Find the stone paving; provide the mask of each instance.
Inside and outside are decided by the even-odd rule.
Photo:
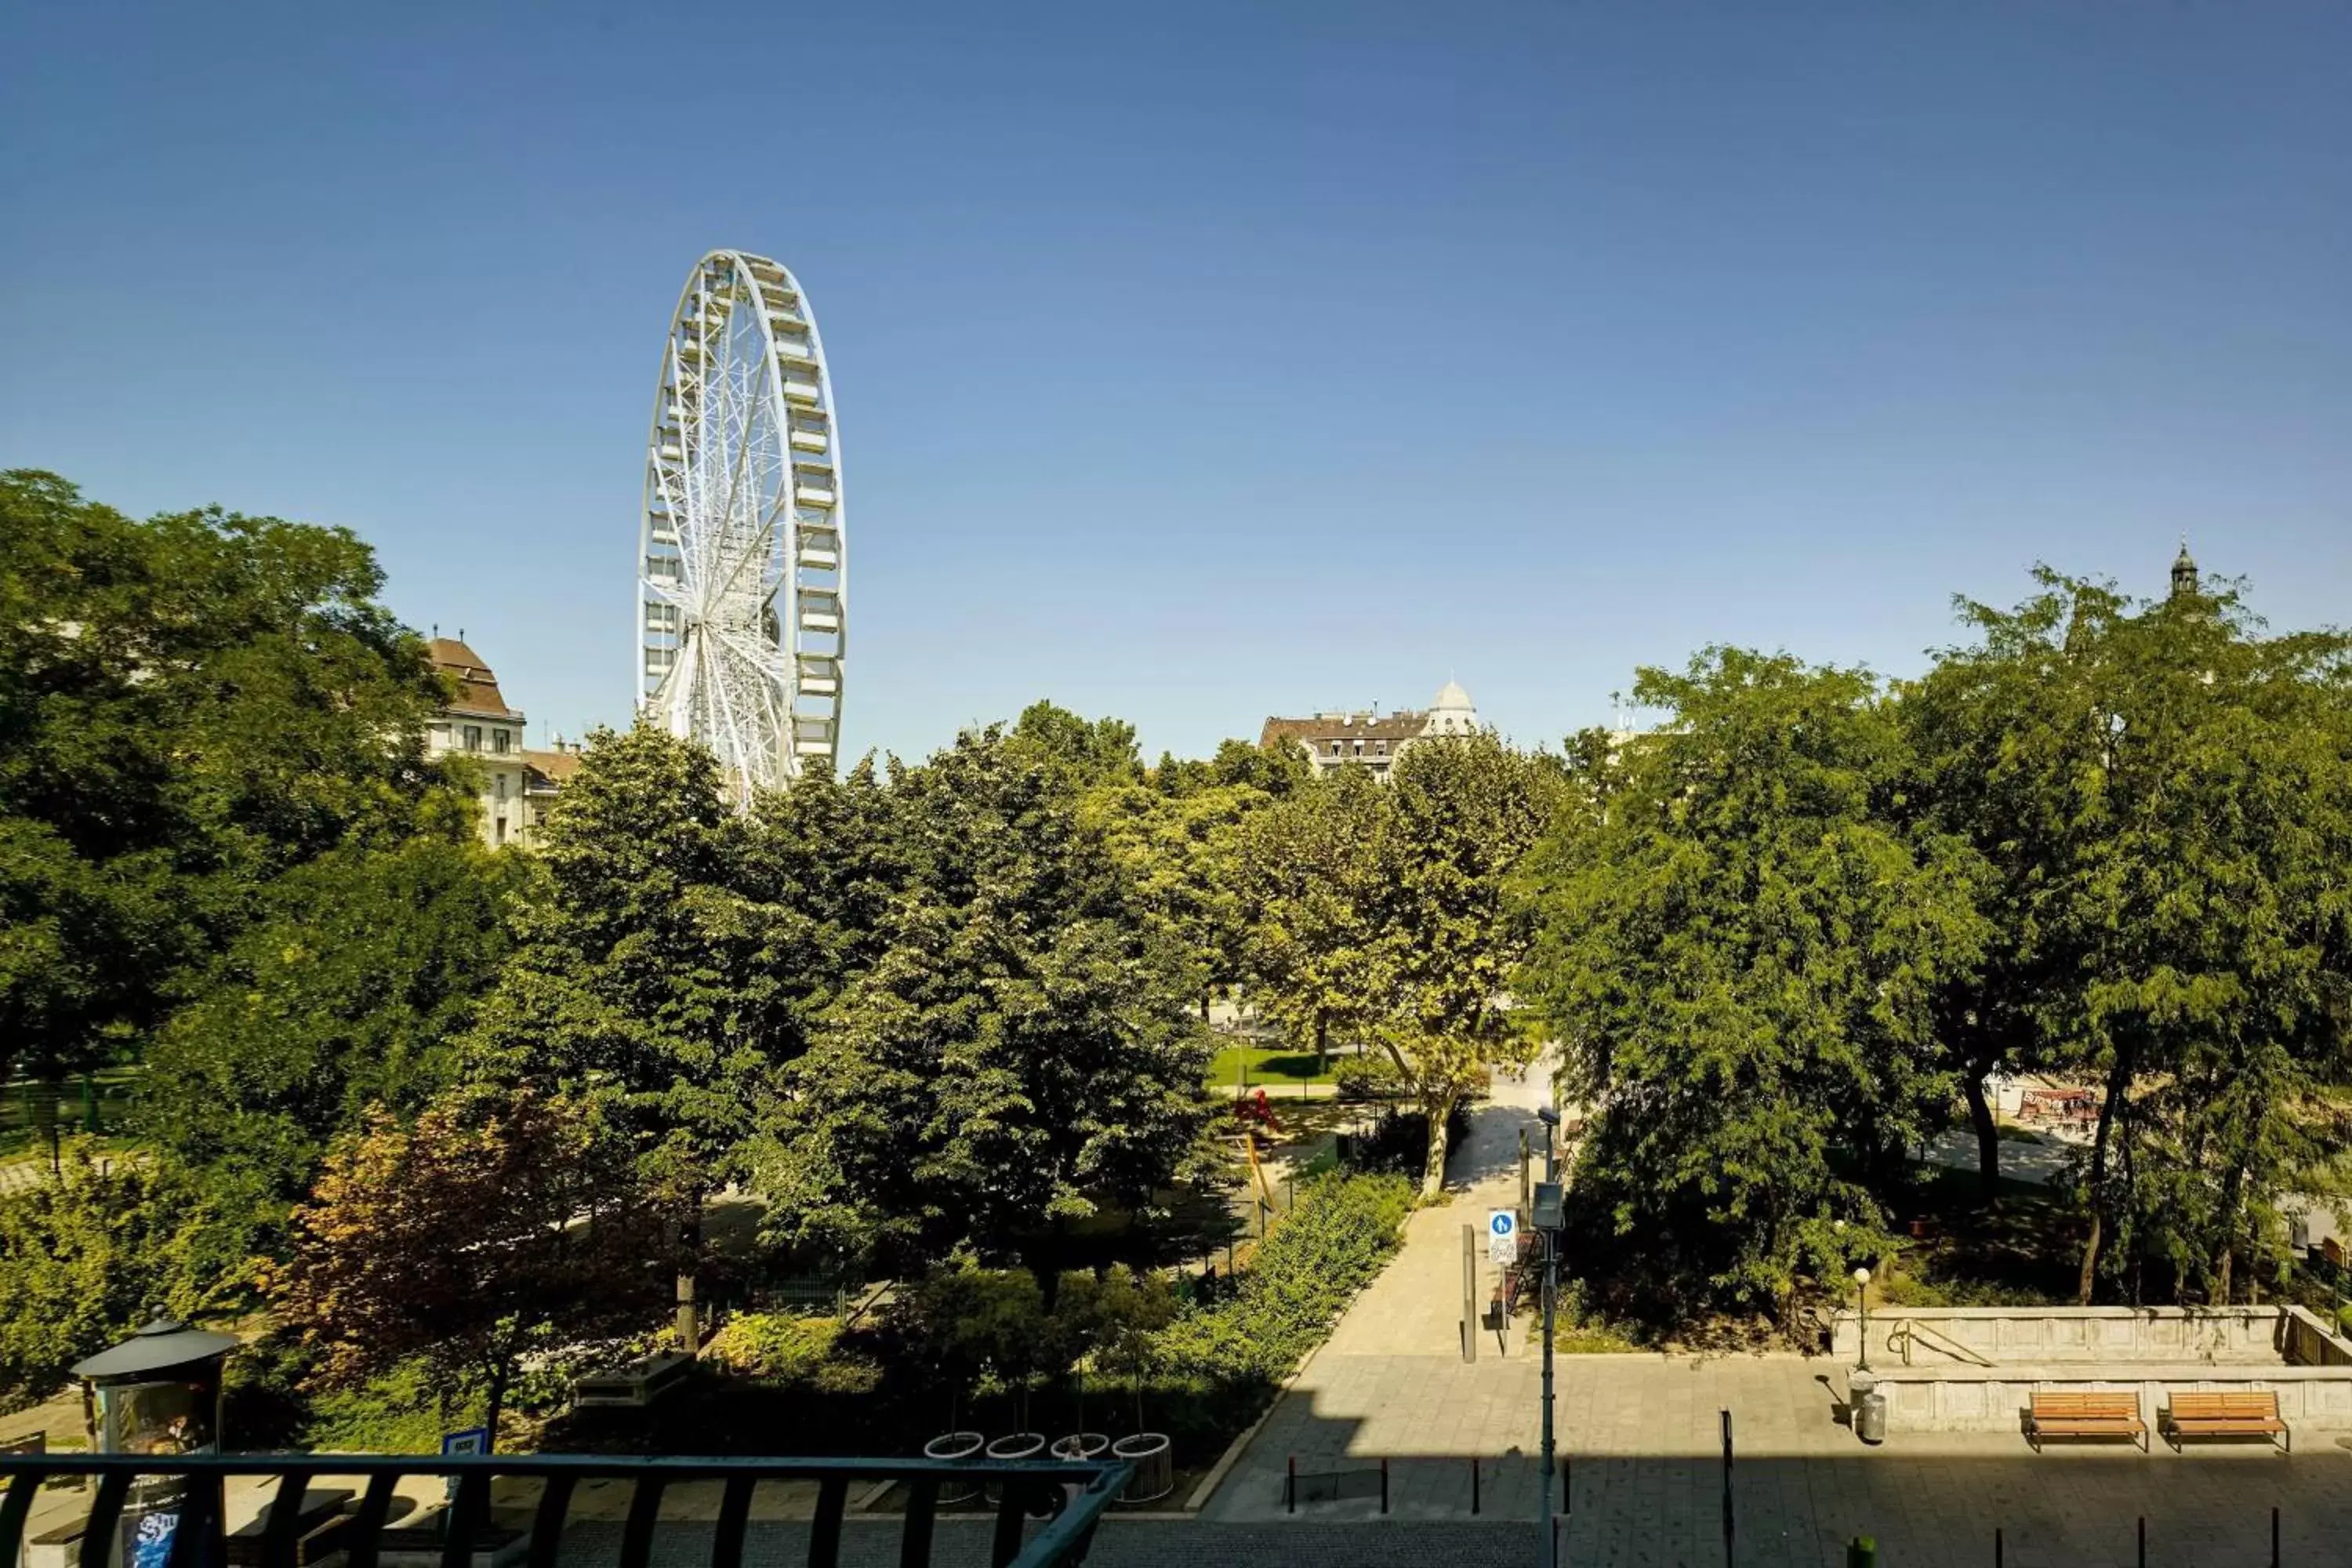
[[[1086,1561],[1090,1568],[1533,1568],[1539,1542],[1533,1525],[1523,1523],[1327,1522],[1311,1531],[1278,1526],[1216,1525],[1113,1518],[1101,1523]],[[898,1563],[899,1528],[895,1522],[852,1520],[845,1523],[839,1560],[845,1568],[882,1568]],[[806,1560],[808,1531],[804,1525],[755,1523],[745,1533],[746,1568],[793,1568]],[[989,1563],[989,1524],[943,1520],[936,1527],[930,1563],[940,1568],[982,1568]],[[622,1526],[616,1523],[579,1524],[567,1532],[559,1562],[562,1568],[609,1568],[617,1561]],[[655,1538],[654,1568],[700,1568],[708,1563],[711,1531],[708,1525],[664,1525]]]

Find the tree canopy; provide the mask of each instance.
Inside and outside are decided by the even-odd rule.
[[[188,972],[218,953],[255,913],[257,891],[278,874],[347,842],[400,838],[451,803],[441,773],[423,760],[424,719],[442,698],[421,642],[376,601],[382,579],[369,549],[349,531],[205,510],[136,521],[89,500],[56,475],[16,469],[0,475],[0,1077],[16,1068],[47,1076],[74,1070],[136,1040],[167,1015]]]
[[[1986,905],[1992,934],[1983,972],[1946,997],[1946,1023],[1971,1076],[2000,1067],[2086,1076],[2102,1085],[2101,1113],[2081,1181],[2087,1222],[2078,1294],[2090,1300],[2105,1258],[2136,1300],[2149,1260],[2193,1293],[2227,1300],[2235,1259],[2278,1256],[2284,1233],[2276,1201],[2289,1191],[2319,1196],[2344,1190],[2347,1111],[2324,1088],[2346,1079],[2352,1011],[2352,901],[2342,879],[2352,846],[2352,639],[2334,632],[2269,635],[2229,586],[2136,605],[2107,585],[2041,572],[2040,593],[2011,611],[1962,602],[1977,643],[1947,650],[1904,703],[1928,817],[1973,844],[1995,873]]]
[[[1975,901],[1983,872],[1969,847],[1950,837],[1906,833],[1887,820],[1906,758],[1891,703],[1868,674],[1733,649],[1711,649],[1681,673],[1642,669],[1635,700],[1666,714],[1659,729],[1609,757],[1580,750],[1580,802],[1532,858],[1526,879],[1541,927],[1521,988],[1563,1044],[1569,1093],[1593,1107],[1573,1175],[1594,1262],[1614,1261],[1644,1308],[1675,1300],[1774,1301],[1799,1275],[1832,1276],[1884,1226],[1871,1187],[1919,1140],[1952,1088],[1938,1054],[1932,1007],[1938,980],[1974,965],[1988,934]]]
[[[1143,1203],[1183,1166],[1202,1130],[1206,1041],[1185,1009],[1193,984],[1182,954],[1159,932],[1054,763],[995,730],[970,733],[924,765],[899,770],[888,785],[890,858],[903,876],[881,919],[878,956],[814,1018],[808,1050],[787,1067],[765,1129],[755,1176],[789,1239],[905,1263],[965,1248],[988,1260],[1024,1255],[1055,1228],[1108,1200]]]
[[[541,1100],[529,1090],[496,1097],[463,1090],[437,1100],[409,1123],[379,1110],[337,1143],[311,1200],[295,1213],[291,1257],[267,1279],[271,1301],[283,1324],[318,1354],[315,1380],[323,1386],[350,1385],[413,1356],[433,1364],[438,1388],[483,1390],[494,1435],[506,1393],[526,1352],[568,1339],[631,1331],[656,1300],[667,1253],[656,1209],[646,1201],[627,1142],[611,1138],[592,1106]]]

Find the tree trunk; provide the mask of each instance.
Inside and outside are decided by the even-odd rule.
[[[2231,1303],[2233,1269],[2234,1241],[2238,1229],[2238,1213],[2242,1198],[2244,1164],[2241,1163],[2232,1167],[2224,1184],[2222,1207],[2219,1226],[2219,1257],[2213,1271],[2215,1288],[2211,1305],[2224,1307]]]
[[[1962,1079],[1970,1120],[1978,1144],[1981,1196],[1989,1203],[1998,1196],[2000,1175],[2000,1140],[1997,1123],[1985,1091],[1985,1079],[1988,1069],[1972,1063]]]
[[[2100,1109],[2089,1177],[2091,1222],[2079,1271],[2077,1305],[2091,1305],[2107,1205],[2105,1173],[2110,1134],[2132,1074],[2134,1051],[2129,1045],[2118,1047]]]
[[[1317,1073],[1318,1077],[1328,1070],[1328,1016],[1319,1010],[1316,1016],[1315,1037],[1315,1046],[1317,1059]]]
[[[680,1348],[689,1356],[698,1354],[700,1324],[697,1294],[697,1286],[702,1238],[700,1194],[689,1197],[690,1210],[680,1227],[681,1264],[676,1281],[676,1323]]]
[[[505,1399],[515,1368],[517,1357],[510,1352],[501,1355],[494,1363],[490,1371],[484,1426],[487,1433],[485,1452],[496,1451],[499,1422]]]
[[[1200,1002],[1201,1021],[1205,1025],[1210,1023],[1213,999],[1214,993],[1214,987],[1204,988],[1201,995]]]
[[[1452,1110],[1458,1097],[1450,1092],[1435,1101],[1424,1100],[1424,1110],[1428,1120],[1426,1164],[1420,1193],[1424,1199],[1435,1199],[1443,1191],[1449,1140],[1448,1124]]]

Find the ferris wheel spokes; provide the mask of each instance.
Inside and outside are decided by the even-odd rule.
[[[777,262],[722,250],[703,258],[682,292],[665,351],[648,457],[640,588],[640,706],[675,731],[703,741],[719,755],[739,801],[835,754],[839,734],[845,622],[841,465],[830,385],[814,320],[797,284]]]

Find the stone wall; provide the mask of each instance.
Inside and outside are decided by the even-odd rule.
[[[1879,1308],[1869,1313],[1869,1359],[1874,1365],[1949,1366],[1973,1364],[1962,1349],[1993,1363],[2166,1363],[2276,1364],[2287,1356],[2279,1308],[2265,1306],[2208,1310],[2174,1308]],[[1859,1346],[1859,1324],[1854,1313],[1839,1312],[1832,1322],[1832,1354],[1852,1363]],[[2308,1321],[2309,1331],[2328,1338],[2312,1314],[2290,1308]],[[2352,1346],[2341,1347],[2352,1361]]]
[[[2284,1418],[2297,1427],[2352,1428],[2352,1344],[2301,1308],[2249,1307],[2227,1309],[1895,1309],[1870,1314],[1871,1366],[1888,1399],[1888,1432],[2021,1431],[2032,1394],[2038,1392],[2133,1392],[2151,1433],[2173,1394],[2184,1392],[2273,1392]],[[1833,1323],[1833,1352],[1851,1364],[1860,1342],[1858,1321],[1843,1313]],[[1906,1321],[1917,1325],[1906,1365],[1901,1349]],[[1972,1362],[1944,1343],[1973,1351],[1992,1365]]]
[[[2277,1395],[2282,1417],[2297,1429],[2352,1427],[2352,1368],[2293,1366],[2250,1367],[2142,1365],[2119,1374],[2080,1365],[2042,1364],[1979,1368],[1894,1367],[1879,1374],[1879,1385],[1888,1399],[1888,1432],[2022,1431],[2025,1412],[2034,1393],[2131,1392],[2137,1395],[2141,1417],[2153,1434],[2172,1394],[2184,1392],[2272,1392]]]
[[[2352,1367],[2352,1343],[2308,1310],[2296,1308],[2290,1310],[2284,1336],[2283,1352],[2285,1360],[2294,1365]]]

